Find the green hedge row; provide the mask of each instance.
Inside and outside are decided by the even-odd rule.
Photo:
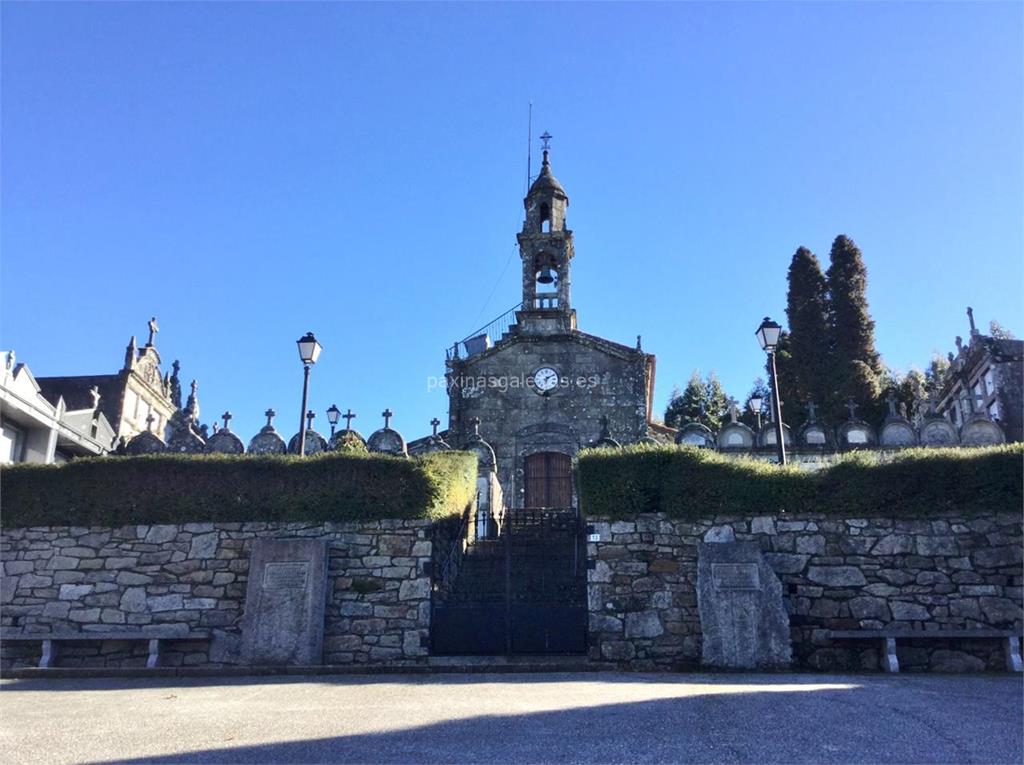
[[[447,452],[406,459],[377,454],[331,453],[303,458],[289,456],[167,455],[77,460],[61,466],[16,465],[0,469],[0,525],[7,528],[56,525],[105,526],[163,523],[273,521],[340,521],[383,519],[441,518],[460,513],[475,499],[476,456],[466,452]]]
[[[997,447],[948,449],[912,449],[894,453],[858,452],[843,456],[830,466],[811,473],[791,465],[785,468],[746,458],[735,458],[691,447],[637,445],[614,450],[591,450],[581,453],[579,461],[580,505],[585,515],[627,518],[640,513],[662,512],[677,518],[697,518],[722,513],[751,516],[789,512],[819,512],[840,516],[919,516],[951,509],[968,515],[993,511],[1022,512],[1022,481],[1024,477],[1024,443]]]

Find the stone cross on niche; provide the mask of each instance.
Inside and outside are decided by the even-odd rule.
[[[226,411],[222,414],[223,424],[223,430],[228,431],[229,429],[229,422],[233,417],[230,411]]]
[[[355,418],[356,414],[352,412],[350,407],[343,416],[346,421],[346,430],[351,430],[351,420]]]
[[[894,391],[890,390],[886,398],[887,403],[889,411],[889,415],[893,417],[897,416],[897,399]]]
[[[480,437],[479,427],[481,423],[481,419],[478,417],[472,417],[469,422],[473,429],[473,436]]]
[[[433,431],[432,435],[436,438],[438,435],[438,428],[440,424],[440,420],[435,417],[430,421]]]
[[[149,413],[146,418],[147,431],[153,431],[152,424],[156,421],[156,417],[151,413]]]
[[[151,347],[154,346],[155,341],[155,337],[159,330],[156,317],[154,315],[148,323],[149,335],[147,345]]]
[[[307,411],[305,416],[307,421],[307,431],[313,430],[313,421],[316,417],[316,413],[311,409]]]
[[[393,416],[393,412],[387,407],[382,413],[382,417],[384,418],[384,428],[389,430],[390,424],[389,426],[390,420]]]
[[[817,421],[816,411],[817,407],[812,400],[808,400],[806,405],[806,409],[808,413],[808,422],[813,423]]]
[[[738,402],[735,398],[730,396],[727,400],[728,410],[731,423],[738,423]]]
[[[850,420],[856,420],[856,410],[858,406],[851,397],[846,404],[846,408],[848,409],[850,416]]]
[[[265,416],[267,417],[267,421],[266,428],[273,428],[273,419],[276,415],[276,411],[269,407],[265,412]]]

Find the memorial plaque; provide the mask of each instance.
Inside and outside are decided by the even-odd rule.
[[[254,541],[250,561],[243,627],[242,658],[246,663],[266,665],[308,665],[321,663],[322,659],[327,570],[326,541],[313,539],[258,539]]]
[[[757,563],[713,563],[711,568],[715,586],[722,590],[760,590],[760,581]]]
[[[306,587],[309,570],[309,563],[295,563],[273,562],[265,564],[263,580],[263,587],[268,589],[281,588],[289,589]]]
[[[702,542],[698,548],[698,576],[697,593],[702,635],[702,662],[710,666],[738,669],[749,669],[787,666],[791,660],[789,617],[783,598],[781,582],[765,561],[758,543],[746,541]]]

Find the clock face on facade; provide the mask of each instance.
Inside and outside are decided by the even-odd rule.
[[[557,388],[559,379],[557,371],[550,367],[543,367],[534,372],[532,377],[534,385],[534,390],[539,394],[544,395],[548,394]]]

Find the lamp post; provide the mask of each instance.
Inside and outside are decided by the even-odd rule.
[[[779,390],[775,354],[781,333],[781,326],[769,318],[765,317],[755,334],[763,350],[768,354],[771,377],[772,397],[772,410],[780,465],[786,465],[787,461],[785,449]]]
[[[323,348],[310,331],[304,336],[297,341],[298,351],[304,367],[304,378],[302,398],[302,405],[300,411],[300,426],[299,455],[304,457],[305,449],[306,423],[306,416],[309,378],[311,365],[315,364]]]
[[[326,411],[328,419],[331,426],[331,437],[333,438],[336,426],[340,418],[341,412],[334,403],[332,406]]]
[[[762,416],[763,399],[759,396],[752,396],[748,403],[750,409],[756,418],[757,429],[760,430],[762,426],[761,416]]]

